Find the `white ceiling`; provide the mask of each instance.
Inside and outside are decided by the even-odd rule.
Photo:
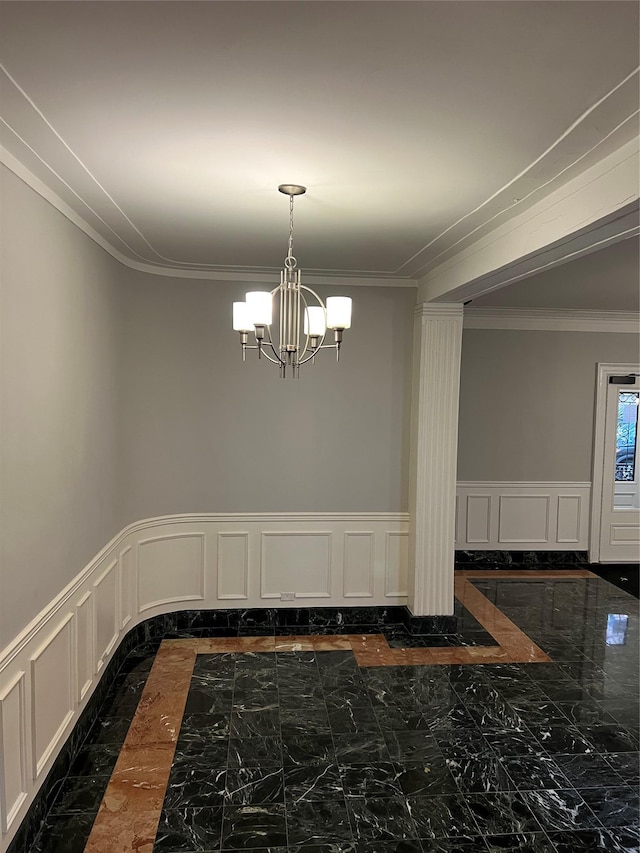
[[[418,278],[492,223],[521,210],[638,133],[638,5],[634,2],[430,2],[215,2],[0,2],[0,108],[3,146],[127,259],[159,266],[225,273],[269,270],[280,266],[287,247],[288,199],[276,191],[282,182],[303,183],[309,192],[296,201],[295,253],[303,270],[399,282]]]

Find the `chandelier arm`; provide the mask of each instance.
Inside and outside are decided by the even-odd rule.
[[[271,336],[271,332],[270,327],[266,326],[267,337],[266,342],[270,347],[274,354],[275,358],[272,358],[262,347],[262,353],[267,359],[273,363],[284,367],[284,362],[279,355],[274,346]]]
[[[325,331],[320,338],[320,343],[316,349],[322,348],[327,333],[326,324],[326,305],[316,292],[312,289],[305,285],[300,284],[300,291],[305,290],[313,295],[317,301],[319,305],[323,309],[325,316]],[[305,299],[305,305],[307,304]]]
[[[307,331],[304,346],[299,353],[298,360],[298,366],[302,365],[307,359],[304,358],[309,346],[309,342],[310,336]],[[302,301],[304,305],[305,310],[309,307],[303,293],[304,286],[300,285],[299,287],[300,291],[300,296]]]

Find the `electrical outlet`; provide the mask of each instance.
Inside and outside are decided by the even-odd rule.
[[[282,592],[280,595],[280,600],[283,601],[291,601],[295,600],[295,593],[293,592]]]

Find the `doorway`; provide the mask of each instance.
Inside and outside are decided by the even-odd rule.
[[[590,562],[613,563],[637,563],[640,559],[640,474],[637,447],[638,419],[640,395],[640,364],[599,364],[597,381],[592,504]]]

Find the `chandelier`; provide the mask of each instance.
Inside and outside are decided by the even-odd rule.
[[[293,253],[293,215],[294,197],[306,193],[306,187],[284,183],[278,187],[279,191],[289,196],[289,230],[288,249],[280,275],[280,284],[270,292],[253,291],[246,293],[245,302],[233,302],[233,329],[239,332],[244,362],[247,350],[257,350],[259,359],[263,357],[279,366],[281,378],[290,377],[297,378],[302,365],[314,359],[320,349],[334,349],[338,362],[344,329],[351,328],[351,298],[338,296],[328,297],[325,304],[315,292],[300,283],[300,271]],[[325,344],[326,330],[333,330],[335,342]],[[278,316],[277,330],[271,331],[275,303]],[[255,344],[249,344],[249,333],[254,334]]]

